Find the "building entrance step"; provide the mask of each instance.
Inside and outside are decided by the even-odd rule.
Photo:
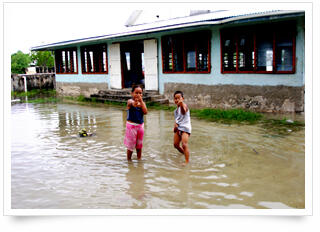
[[[122,102],[126,102],[132,97],[131,94],[131,89],[124,89],[118,90],[112,89],[110,90],[101,90],[96,94],[94,94],[90,95],[90,98],[95,98],[95,100],[100,101],[107,101]],[[162,104],[167,104],[169,103],[168,99],[166,99],[164,95],[160,95],[158,91],[144,91],[143,96],[143,100],[148,103],[152,102]]]

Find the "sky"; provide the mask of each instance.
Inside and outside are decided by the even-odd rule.
[[[133,4],[130,8],[127,4],[97,3],[8,3],[4,5],[4,17],[5,47],[11,55],[19,50],[25,53],[29,52],[31,47],[57,42],[94,36],[98,36],[112,33],[121,30],[129,17],[134,10],[144,10],[144,15],[149,16],[160,14],[163,19],[175,15],[184,15],[189,9],[183,7],[178,9],[165,7],[161,8],[137,4]]]
[[[100,35],[114,32],[123,26],[128,16],[132,10],[119,6],[111,6],[107,4],[85,4],[33,3],[11,3],[5,5],[4,12],[5,18],[5,43],[11,54],[19,49],[25,53],[32,47],[55,42]]]

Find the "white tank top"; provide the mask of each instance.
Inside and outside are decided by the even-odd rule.
[[[191,124],[190,115],[190,111],[189,108],[185,114],[183,114],[181,112],[181,110],[179,106],[174,112],[175,121],[178,126],[178,130],[186,132],[191,134]]]

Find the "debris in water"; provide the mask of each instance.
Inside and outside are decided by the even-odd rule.
[[[87,129],[83,129],[79,131],[79,136],[82,137],[87,137],[95,135],[94,133],[89,133],[85,130]]]

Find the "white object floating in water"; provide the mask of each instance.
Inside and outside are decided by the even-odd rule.
[[[218,164],[214,165],[214,167],[218,167],[222,168],[226,166],[223,162],[222,164]]]
[[[293,121],[289,119],[285,121],[288,123],[293,123]]]
[[[252,192],[246,192],[244,191],[239,194],[241,195],[251,197],[255,194]]]

